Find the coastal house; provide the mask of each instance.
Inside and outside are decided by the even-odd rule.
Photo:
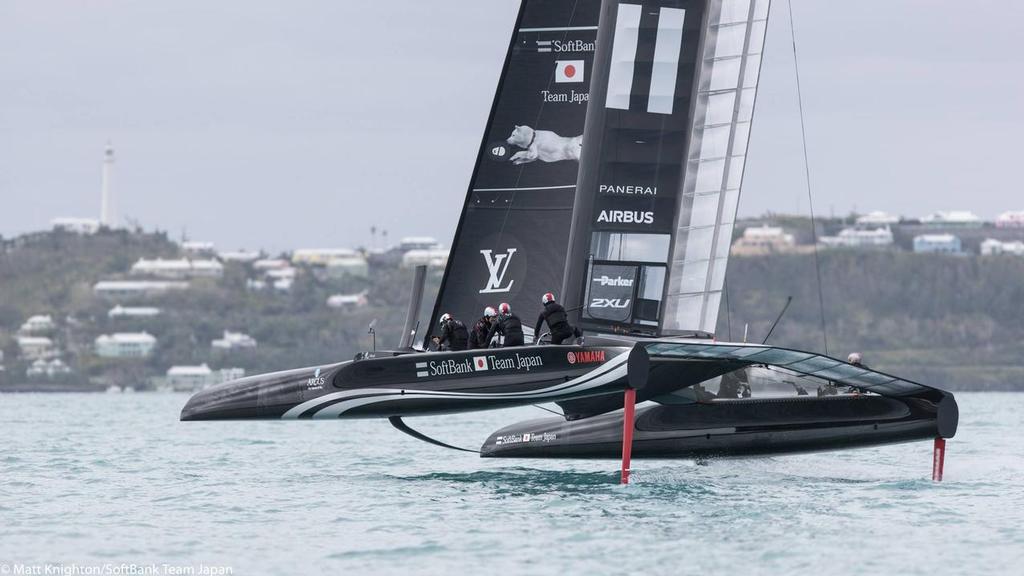
[[[212,371],[206,363],[197,366],[189,365],[174,365],[166,371],[165,378],[166,385],[176,391],[191,392],[201,390],[213,385],[245,377],[245,370],[241,368],[226,368]]]
[[[1005,254],[1020,256],[1024,256],[1024,242],[1020,241],[1015,241],[1005,242],[995,239],[989,238],[982,242],[980,246],[980,254],[987,256]]]
[[[108,335],[99,335],[94,342],[94,351],[98,356],[106,358],[140,358],[147,357],[151,354],[157,343],[157,338],[145,332],[136,333],[115,333]]]
[[[238,332],[233,332],[225,330],[222,338],[210,341],[213,349],[225,350],[248,349],[256,348],[258,344],[254,338],[244,333]]]
[[[913,242],[913,249],[915,253],[962,254],[962,246],[960,238],[951,234],[923,234],[914,237]]]
[[[16,341],[20,356],[27,360],[33,360],[51,357],[54,353],[54,346],[53,342],[50,338],[39,336],[17,336]]]
[[[938,211],[925,216],[920,219],[921,223],[928,226],[937,227],[946,227],[975,228],[983,226],[983,221],[976,215],[969,211],[958,210],[956,211]]]
[[[449,250],[442,248],[433,248],[431,249],[415,249],[407,251],[403,254],[401,265],[406,268],[422,265],[434,267],[442,267],[446,266],[449,255]]]
[[[125,307],[117,305],[108,311],[108,317],[112,319],[148,318],[154,317],[160,315],[161,311],[158,307]]]
[[[369,267],[366,258],[361,254],[354,254],[350,256],[335,258],[328,261],[325,267],[325,273],[328,278],[337,279],[349,278],[353,277],[358,278],[367,278],[369,274]]]
[[[263,270],[280,269],[290,267],[290,263],[288,260],[280,259],[260,259],[253,262],[252,266],[254,270]]]
[[[58,357],[50,361],[42,359],[38,359],[33,362],[26,371],[26,376],[31,379],[51,379],[66,375],[72,372],[71,368]]]
[[[212,254],[215,249],[214,243],[205,241],[185,241],[180,244],[183,251],[189,254],[196,255]]]
[[[181,279],[197,277],[219,277],[223,275],[223,265],[218,261],[213,259],[203,260],[198,259],[194,260],[187,259],[165,260],[158,258],[154,260],[141,259],[134,264],[129,272],[133,275],[142,275],[166,278]]]
[[[257,251],[235,250],[237,251],[222,251],[217,254],[218,258],[223,262],[249,263],[257,261],[262,257],[262,253]]]
[[[436,239],[432,237],[422,236],[413,236],[411,237],[405,237],[401,239],[397,248],[403,252],[407,252],[411,250],[430,250],[441,247]]]
[[[140,281],[100,281],[94,285],[94,293],[98,296],[115,299],[120,298],[134,298],[160,295],[173,290],[184,290],[189,288],[189,283],[184,281],[164,281],[142,280]]]
[[[1020,211],[1010,211],[1000,214],[995,221],[995,226],[998,228],[1024,228],[1024,210]]]
[[[342,260],[355,257],[361,257],[357,251],[347,248],[322,248],[318,249],[298,249],[293,252],[291,256],[291,262],[295,265],[304,265],[325,266],[333,260]]]
[[[367,292],[364,291],[356,294],[338,294],[330,296],[326,301],[327,307],[338,309],[362,307],[368,305]]]
[[[867,214],[859,216],[856,220],[857,227],[867,227],[872,228],[892,226],[900,223],[900,218],[896,216],[883,211],[872,211]]]
[[[19,333],[26,334],[45,334],[53,331],[55,327],[55,323],[50,315],[33,315],[26,320],[19,328]]]
[[[837,248],[874,249],[890,247],[893,243],[894,237],[888,226],[880,228],[848,228],[841,230],[837,236],[824,236],[818,239],[824,247]]]
[[[754,255],[789,252],[796,248],[796,241],[794,236],[785,232],[784,228],[765,226],[748,227],[744,230],[743,235],[734,242],[731,248],[731,253],[735,255]]]

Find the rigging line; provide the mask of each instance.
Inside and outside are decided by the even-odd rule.
[[[801,134],[806,186],[809,205],[813,251],[816,275],[820,313],[820,320],[825,356],[829,353],[828,346],[827,329],[823,295],[823,288],[821,276],[821,269],[818,251],[817,240],[816,222],[813,205],[813,200],[805,124],[799,69],[797,48],[792,4],[792,0],[787,0],[788,13],[790,25],[794,67],[798,100]]]
[[[732,342],[731,324],[731,313],[729,295],[728,284],[727,279],[723,279],[723,289],[725,297],[726,310],[727,320],[727,337],[730,342]]]

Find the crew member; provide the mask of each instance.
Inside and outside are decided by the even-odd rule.
[[[564,307],[556,302],[553,294],[549,292],[543,295],[542,300],[544,307],[537,320],[534,333],[536,338],[539,338],[541,328],[544,322],[548,324],[552,344],[560,344],[565,340],[573,337],[577,334],[567,320],[567,315]]]
[[[469,345],[471,349],[484,349],[489,347],[490,340],[489,336],[493,319],[496,313],[493,307],[487,306],[484,311],[484,314],[473,326],[469,336]]]
[[[439,320],[439,324],[441,328],[441,336],[433,336],[433,340],[438,350],[459,351],[466,350],[468,345],[469,335],[468,331],[464,323],[455,319],[448,313],[444,313]]]
[[[498,315],[492,324],[486,340],[490,342],[496,334],[503,334],[503,347],[518,346],[523,346],[525,343],[524,335],[520,318],[512,313],[509,303],[500,303],[498,310]]]

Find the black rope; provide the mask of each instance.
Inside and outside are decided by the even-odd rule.
[[[792,0],[787,0],[792,41],[794,65],[799,111],[806,184],[809,205],[814,258],[817,281],[821,328],[825,355],[828,355],[828,344],[827,331],[820,263],[817,244],[817,234],[810,174],[803,105],[798,60],[792,4]]]

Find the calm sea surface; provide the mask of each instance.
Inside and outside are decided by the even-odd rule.
[[[1024,394],[960,394],[960,433],[948,445],[945,483],[930,482],[931,444],[919,443],[835,453],[716,461],[635,461],[634,485],[618,487],[616,461],[488,460],[423,444],[392,429],[386,421],[179,423],[177,417],[186,395],[140,394],[128,395],[0,395],[0,571],[50,564],[75,569],[137,570],[147,566],[218,566],[230,566],[235,574],[372,573],[679,574],[1024,574]],[[490,431],[516,420],[544,415],[533,407],[409,422],[448,442],[476,447]]]

